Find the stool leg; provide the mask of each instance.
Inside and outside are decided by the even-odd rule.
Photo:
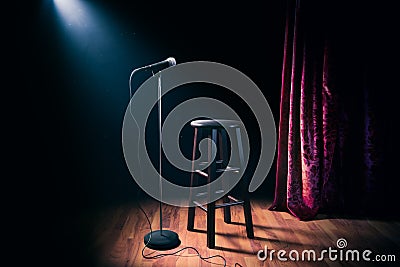
[[[227,206],[223,208],[224,214],[224,222],[227,223],[231,223],[231,219],[230,206]],[[225,196],[223,199],[223,202],[226,203],[230,202],[229,198]]]
[[[192,170],[191,174],[190,187],[196,186],[198,183],[198,178],[195,172],[194,160],[196,159],[197,146],[199,135],[201,134],[198,128],[194,128],[194,140],[193,144],[192,161]],[[195,211],[195,207],[189,207],[188,210],[188,219],[187,230],[194,230]],[[191,205],[193,197],[192,195],[192,191],[190,191],[189,202]]]
[[[188,210],[188,219],[187,230],[192,231],[190,230],[194,230],[195,211],[195,207],[189,207]]]
[[[236,128],[236,133],[238,149],[241,168],[243,177],[242,176],[241,186],[240,190],[241,190],[243,197],[244,204],[243,205],[245,220],[246,230],[248,239],[249,238],[254,238],[253,222],[252,221],[251,207],[249,195],[247,190],[248,182],[248,178],[246,174],[245,176],[244,163],[244,154],[241,136],[240,128]]]
[[[246,196],[246,200],[245,198],[243,206],[244,210],[245,221],[247,236],[249,238],[254,238],[253,222],[252,221],[251,206],[250,201]]]
[[[211,248],[215,248],[215,201],[213,201],[207,204],[207,247],[213,249]],[[208,149],[208,161],[211,162],[208,168],[208,184],[215,180],[216,176],[216,160],[215,158],[211,163],[212,158],[212,155],[215,154],[212,147],[211,142],[213,142],[217,145],[217,131],[218,130],[214,129],[211,132],[211,136],[209,136],[210,142],[209,140]],[[209,190],[208,196],[211,196],[210,187],[208,187],[208,192]]]
[[[208,162],[212,162],[211,163],[208,168],[208,183],[210,183],[214,181],[216,177],[216,157],[213,161],[212,159],[212,155],[217,153],[214,151],[214,147],[212,146],[212,142],[215,142],[213,143],[218,144],[217,137],[217,131],[216,129],[212,129],[211,134],[211,136],[209,136],[208,151]]]
[[[207,204],[207,247],[211,249],[215,248],[215,202],[210,202],[212,203]]]
[[[222,160],[222,166],[220,167],[224,168],[227,167],[228,159],[229,159],[228,148],[228,143],[227,134],[225,130],[220,130],[219,135],[219,144],[220,160]]]
[[[227,148],[228,146],[226,134],[225,130],[221,130],[219,133],[219,144],[220,160],[222,160],[222,164],[221,168],[225,168],[227,167],[228,157],[228,153]],[[224,216],[224,222],[227,223],[231,223],[231,221],[230,206],[227,206],[223,208]],[[228,181],[224,178],[222,182],[221,182],[224,193],[225,193],[228,187]],[[223,197],[223,203],[228,203],[230,202],[229,198],[227,196]]]
[[[245,171],[244,166],[244,154],[242,141],[240,128],[236,128],[236,130],[237,146],[239,157],[239,162],[241,169],[241,171],[242,175],[243,175]]]

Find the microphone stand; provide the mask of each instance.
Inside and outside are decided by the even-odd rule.
[[[179,246],[181,242],[177,233],[169,230],[163,230],[162,221],[162,131],[162,113],[161,98],[162,94],[161,89],[161,73],[158,78],[158,119],[159,141],[159,182],[160,194],[159,209],[160,215],[159,219],[160,223],[160,229],[155,231],[151,229],[149,233],[144,236],[144,242],[146,247],[156,250],[168,250],[173,249]],[[130,81],[135,73],[141,70],[147,70],[147,67],[140,67],[131,72]],[[130,90],[130,98],[132,98],[132,93]],[[154,76],[153,70],[152,72],[153,76]]]

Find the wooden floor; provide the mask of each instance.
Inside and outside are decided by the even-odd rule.
[[[377,254],[386,255],[395,255],[398,264],[400,260],[400,222],[368,219],[329,218],[320,214],[316,220],[304,222],[299,220],[285,212],[272,212],[267,209],[270,205],[269,201],[252,200],[252,214],[256,239],[250,240],[246,236],[242,206],[232,207],[232,224],[224,224],[222,210],[217,210],[216,217],[216,249],[209,250],[206,246],[206,218],[204,212],[197,208],[195,228],[199,231],[191,232],[186,231],[187,215],[187,209],[167,205],[163,205],[163,221],[164,229],[169,229],[178,233],[182,243],[178,248],[170,251],[156,251],[146,248],[143,253],[156,256],[162,253],[172,253],[187,246],[194,247],[204,258],[220,254],[226,261],[226,266],[377,266],[377,262],[351,261],[331,261],[326,253],[321,262],[301,261],[301,253],[305,250],[315,250],[318,259],[322,250],[330,248],[337,249],[336,241],[340,238],[344,238],[347,242],[347,246],[342,250],[357,249],[362,253],[366,248],[372,251],[370,258]],[[91,255],[96,255],[96,266],[107,267],[138,266],[224,266],[224,260],[218,256],[207,260],[200,259],[194,249],[184,249],[174,255],[150,259],[145,259],[142,255],[142,250],[144,246],[143,237],[150,229],[146,218],[138,206],[131,202],[121,205],[86,214],[80,223],[84,228],[85,223],[90,224],[90,241],[85,251]],[[153,230],[159,229],[159,207],[156,201],[151,200],[140,204],[151,220]],[[276,252],[272,261],[268,258],[264,261],[257,259],[257,252],[266,247],[270,250],[285,250],[288,261],[281,261],[277,259]],[[295,261],[288,259],[288,253],[292,250],[297,250],[300,254],[300,261]],[[378,266],[397,266],[394,262],[385,262]]]

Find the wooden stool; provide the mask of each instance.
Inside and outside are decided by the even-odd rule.
[[[204,171],[195,167],[193,163],[192,167],[190,186],[198,186],[200,177],[206,178],[207,185],[213,181],[223,172],[230,172],[234,175],[238,175],[240,171],[244,174],[244,153],[242,143],[241,131],[242,125],[240,122],[232,120],[195,120],[191,122],[191,126],[194,127],[194,139],[192,160],[195,161],[197,154],[197,148],[204,135],[210,139],[208,147],[208,158],[212,160],[212,154],[217,155],[208,167]],[[241,195],[241,200],[229,195],[230,192],[223,197],[223,204],[216,204],[217,200],[207,204],[206,206],[192,201],[197,205],[188,208],[188,221],[187,228],[189,231],[194,230],[195,211],[197,206],[207,213],[207,248],[215,248],[215,210],[219,208],[224,208],[224,223],[231,223],[231,218],[230,207],[236,205],[243,205],[244,214],[247,236],[249,238],[254,238],[253,226],[249,196],[247,189],[248,183],[248,178],[244,175],[238,183],[239,188]],[[237,140],[231,140],[232,147],[232,151],[228,152],[228,142],[226,128],[232,131]],[[234,158],[236,158],[239,166],[227,166],[229,153]],[[219,151],[211,151],[214,149],[210,142],[216,143]],[[204,165],[209,163],[205,161]]]

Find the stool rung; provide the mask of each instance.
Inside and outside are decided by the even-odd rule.
[[[228,167],[221,169],[217,169],[216,172],[239,172],[240,168],[236,167],[232,167],[228,166]]]
[[[196,194],[196,197],[206,197],[208,194],[208,192],[200,192]],[[222,189],[217,190],[215,192],[216,194],[220,194],[226,192]]]
[[[243,205],[244,203],[244,201],[239,201],[237,202],[231,202],[215,205],[216,210],[218,208],[228,207],[227,206]]]
[[[208,174],[200,170],[196,170],[194,171],[202,176],[207,178],[208,176]]]
[[[200,162],[199,165],[199,166],[203,166],[208,164],[210,162],[205,161],[204,162]],[[223,160],[216,160],[217,165],[218,164],[222,164],[223,162]]]
[[[240,168],[236,167],[229,167],[228,165],[228,167],[221,169],[217,169],[216,171],[217,173],[228,172],[239,172]],[[202,176],[207,178],[208,176],[209,175],[205,172],[201,170],[196,170],[194,171]]]
[[[242,201],[237,199],[232,196],[228,195],[227,197],[233,201],[236,202]]]
[[[243,205],[244,203],[244,201],[240,201],[242,200],[239,201],[231,202],[220,204],[215,205],[215,207],[216,209],[225,207],[239,205]],[[196,201],[193,201],[194,204],[197,204],[195,205],[204,211],[207,212],[207,208],[203,205]]]
[[[196,201],[194,201],[192,202],[198,206],[196,207],[198,207],[204,211],[207,212],[207,208],[203,206],[203,205]]]

